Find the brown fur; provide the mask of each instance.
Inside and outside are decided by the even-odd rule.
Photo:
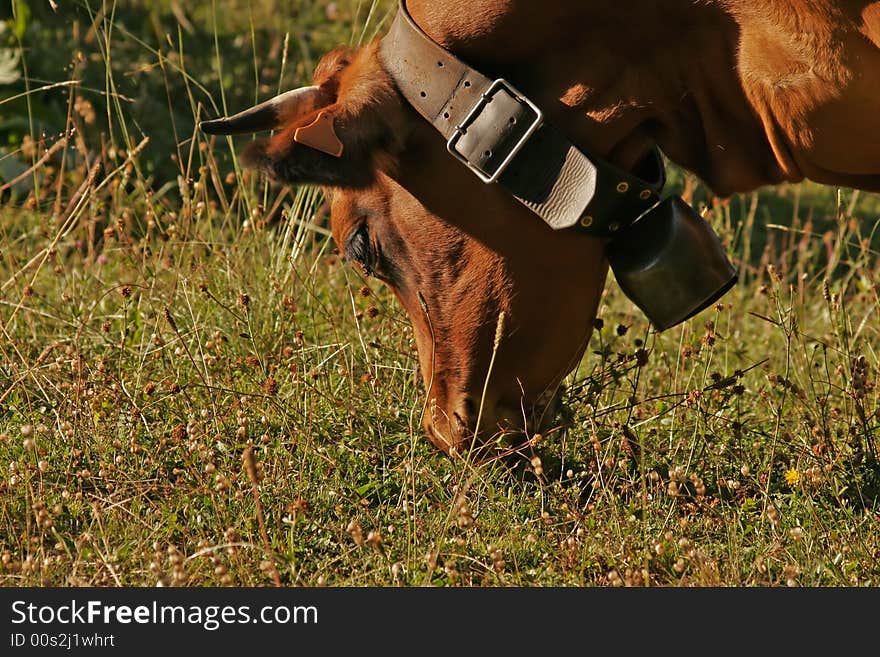
[[[656,144],[675,162],[697,173],[720,195],[807,177],[823,183],[880,191],[880,2],[813,0],[644,0],[531,2],[526,0],[408,1],[413,18],[436,40],[490,75],[503,75],[543,107],[549,119],[583,148],[628,169]],[[482,407],[481,430],[522,425],[528,407],[551,392],[579,360],[588,342],[607,270],[601,240],[552,230],[496,186],[485,186],[446,153],[442,139],[403,102],[377,60],[375,43],[360,50],[337,49],[322,60],[315,74],[346,150],[338,160],[293,142],[293,131],[315,119],[315,113],[295,118],[277,135],[248,148],[246,160],[287,183],[315,182],[326,186],[332,205],[332,226],[335,242],[393,289],[412,321],[429,402],[425,425],[432,442],[447,452],[469,438]],[[506,317],[491,376],[486,385],[498,316]]]

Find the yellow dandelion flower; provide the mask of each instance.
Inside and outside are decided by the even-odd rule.
[[[786,483],[790,486],[794,486],[799,482],[800,478],[800,474],[797,469],[792,468],[787,470],[784,475]]]

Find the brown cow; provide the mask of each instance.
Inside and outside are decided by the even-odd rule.
[[[331,201],[333,238],[347,256],[393,289],[414,325],[422,374],[430,402],[424,425],[432,442],[449,454],[475,434],[518,427],[542,409],[587,347],[606,275],[605,238],[570,229],[554,230],[499,184],[485,184],[448,153],[443,137],[403,98],[387,64],[405,62],[406,54],[382,53],[379,41],[358,49],[332,51],[316,67],[313,87],[291,92],[236,117],[205,123],[205,131],[228,134],[278,128],[276,135],[248,146],[241,159],[283,183],[320,183]],[[668,158],[695,173],[720,196],[808,178],[821,183],[880,192],[880,3],[845,0],[563,0],[541,3],[517,0],[408,0],[405,5],[416,24],[434,41],[488,77],[502,77],[542,109],[546,119],[580,149],[629,172],[659,147]]]

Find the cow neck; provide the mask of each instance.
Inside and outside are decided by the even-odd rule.
[[[418,113],[444,136],[450,153],[462,161],[484,182],[499,184],[554,229],[574,228],[594,236],[609,237],[631,224],[659,202],[665,176],[662,159],[656,147],[632,174],[577,147],[561,132],[544,119],[540,109],[503,79],[491,79],[468,65],[428,37],[414,21],[401,0],[395,20],[380,45],[379,54],[382,64],[394,80],[401,94]]]

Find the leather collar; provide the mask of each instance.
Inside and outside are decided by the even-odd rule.
[[[592,235],[608,238],[634,222],[660,201],[659,194],[665,182],[665,172],[662,159],[656,148],[638,168],[644,178],[625,171],[576,147],[563,133],[546,121],[539,107],[503,79],[491,79],[468,65],[430,39],[415,23],[406,9],[405,0],[400,0],[399,9],[390,30],[381,41],[379,55],[383,65],[395,81],[401,94],[418,113],[435,127],[447,141],[447,149],[487,184],[498,183],[554,229],[576,228]]]

